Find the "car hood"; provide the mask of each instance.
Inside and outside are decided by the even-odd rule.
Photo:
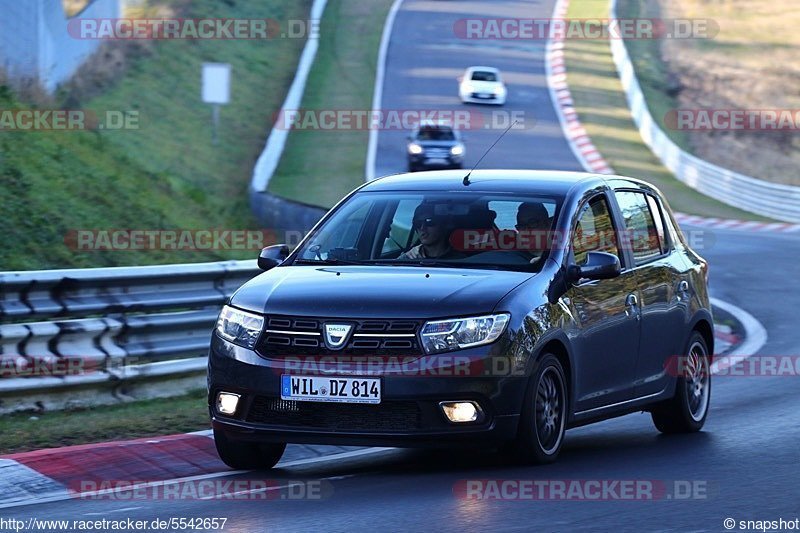
[[[334,267],[300,266],[275,267],[244,284],[231,298],[232,305],[252,312],[274,314],[353,318],[405,318],[414,319],[472,315],[490,312],[507,293],[531,277],[531,273],[507,271],[414,267],[352,266]]]

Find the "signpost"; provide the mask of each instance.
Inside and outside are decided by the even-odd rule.
[[[228,104],[230,99],[230,76],[231,68],[230,64],[220,63],[203,63],[202,68],[202,96],[203,102],[212,104],[212,141],[215,146],[218,142],[217,129],[218,129],[220,105]]]

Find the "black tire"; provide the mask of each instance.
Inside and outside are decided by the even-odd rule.
[[[409,163],[408,168],[408,172],[412,172],[410,173],[416,172],[420,170],[420,168],[419,166],[415,164]]]
[[[220,459],[231,468],[238,470],[268,470],[275,466],[282,456],[286,447],[286,443],[258,443],[232,440],[222,431],[215,429],[214,434],[215,445]]]
[[[659,431],[666,434],[687,433],[697,432],[703,427],[709,411],[711,390],[710,357],[706,341],[699,332],[694,331],[690,338],[685,351],[687,355],[682,356],[680,364],[675,366],[680,370],[677,380],[675,395],[669,400],[658,405],[652,409],[651,414],[654,424]]]
[[[568,400],[569,396],[567,383],[562,365],[554,355],[545,353],[535,374],[531,377],[523,405],[519,432],[515,446],[517,458],[526,464],[547,464],[556,461],[563,444],[569,410]]]

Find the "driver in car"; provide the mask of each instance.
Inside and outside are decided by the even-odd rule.
[[[416,209],[412,220],[413,228],[419,236],[420,244],[412,248],[399,256],[397,260],[436,259],[458,259],[463,258],[464,254],[453,249],[449,241],[451,230],[449,217],[435,213],[435,204],[422,202]]]

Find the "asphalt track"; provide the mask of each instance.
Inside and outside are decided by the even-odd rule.
[[[173,517],[227,517],[226,531],[364,530],[505,531],[725,531],[722,520],[775,520],[800,518],[800,446],[800,376],[755,377],[719,376],[713,382],[711,411],[703,433],[669,438],[658,434],[646,414],[635,414],[568,432],[560,461],[548,467],[521,467],[489,453],[390,450],[346,459],[291,466],[267,474],[234,473],[220,479],[274,480],[279,488],[296,480],[323,480],[324,499],[289,501],[288,489],[279,489],[270,501],[165,500],[156,499],[71,500],[4,510],[3,516],[21,518],[151,519]],[[549,17],[553,2],[493,1],[460,2],[407,0],[399,12],[389,51],[383,108],[412,109],[421,107],[458,108],[455,77],[468,64],[487,63],[503,69],[510,83],[509,109],[520,109],[536,114],[535,128],[511,132],[487,158],[484,167],[556,168],[581,169],[561,135],[546,89],[543,66],[544,42],[510,44],[461,42],[452,36],[453,20],[473,15]],[[800,354],[800,333],[795,311],[800,307],[800,293],[795,277],[800,240],[796,235],[704,230],[700,253],[709,259],[712,295],[747,310],[765,326],[769,339],[755,357]],[[644,480],[666,489],[653,499],[509,501],[466,499],[459,490],[468,479],[563,481],[576,480]],[[381,132],[378,147],[378,175],[405,170],[403,132]],[[468,132],[469,162],[477,159],[480,146],[491,144],[492,131]],[[698,489],[685,500],[673,487],[692,485]]]

